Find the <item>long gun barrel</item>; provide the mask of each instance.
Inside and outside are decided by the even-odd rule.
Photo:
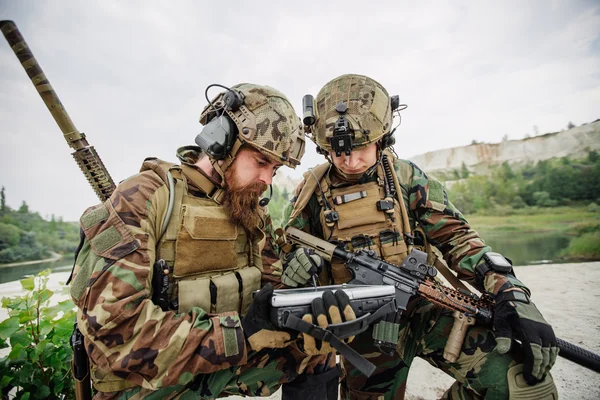
[[[450,356],[458,356],[468,325],[472,325],[476,319],[485,324],[490,324],[492,320],[494,302],[490,296],[485,295],[481,298],[443,285],[433,280],[436,270],[426,265],[426,254],[415,250],[409,254],[400,266],[388,263],[377,258],[374,252],[366,250],[360,250],[356,252],[349,252],[340,247],[292,227],[288,227],[285,234],[286,240],[291,243],[312,249],[323,258],[329,262],[334,257],[344,260],[346,266],[353,274],[354,278],[348,283],[353,284],[380,285],[395,285],[397,305],[399,309],[404,310],[409,299],[414,295],[418,295],[438,305],[454,312],[455,322],[448,341],[451,348],[445,347]],[[560,350],[559,355],[594,371],[600,372],[600,355],[593,353],[557,337],[557,344]]]
[[[54,119],[63,133],[64,137],[68,144],[74,151],[72,155],[100,200],[105,201],[115,189],[115,185],[107,170],[93,146],[87,142],[85,134],[78,131],[36,59],[13,21],[0,21],[0,29],[22,65]]]

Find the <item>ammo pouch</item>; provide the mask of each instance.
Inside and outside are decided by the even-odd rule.
[[[181,211],[182,218],[175,245],[175,262],[173,276],[176,281],[179,312],[187,312],[193,307],[199,307],[208,313],[217,313],[236,311],[242,315],[247,311],[252,299],[252,292],[259,289],[261,279],[260,242],[265,235],[258,235],[251,243],[244,229],[231,222],[225,209],[210,200],[192,198],[184,195],[184,204]]]

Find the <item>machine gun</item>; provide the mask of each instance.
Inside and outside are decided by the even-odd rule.
[[[448,287],[433,279],[437,273],[436,269],[426,264],[427,254],[414,249],[399,266],[378,259],[374,251],[362,249],[351,253],[340,246],[318,238],[292,227],[287,227],[284,239],[290,243],[312,249],[324,259],[330,261],[335,257],[341,259],[354,276],[349,285],[389,285],[395,289],[394,310],[404,311],[410,299],[414,296],[419,296],[428,300],[437,305],[454,312],[455,321],[444,350],[444,357],[450,361],[456,360],[460,352],[468,326],[474,324],[476,320],[488,326],[492,322],[494,302],[491,296],[485,294],[481,296]],[[594,371],[600,372],[600,356],[557,337],[557,344],[560,350],[559,355]],[[325,328],[333,334],[337,332],[350,336],[346,331],[338,330],[338,325],[331,325]],[[302,314],[291,307],[287,312],[301,318]],[[284,315],[287,310],[276,310],[277,315]],[[369,320],[375,320],[370,315]],[[278,323],[277,318],[273,322]]]
[[[38,63],[17,27],[13,21],[3,20],[0,24],[0,29],[19,60],[36,89],[61,130],[67,143],[74,151],[72,155],[86,178],[101,201],[107,200],[115,189],[115,185],[105,166],[93,146],[90,146],[84,133],[79,132],[75,126],[42,69]],[[92,397],[88,358],[83,343],[83,336],[75,324],[71,339],[71,345],[73,350],[72,371],[75,383],[76,400],[86,400]]]

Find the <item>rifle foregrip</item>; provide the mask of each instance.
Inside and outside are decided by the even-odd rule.
[[[454,322],[445,347],[443,355],[446,360],[450,362],[455,362],[460,354],[461,350],[468,327],[475,324],[475,318],[467,316],[459,311],[453,311]]]

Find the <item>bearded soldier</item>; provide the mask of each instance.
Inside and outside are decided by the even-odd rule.
[[[82,242],[76,256],[70,293],[78,309],[77,319],[91,364],[91,375],[97,399],[144,398],[214,398],[235,394],[259,396],[271,395],[280,384],[315,372],[309,361],[310,348],[300,352],[291,333],[275,330],[268,320],[271,294],[281,275],[282,267],[271,242],[269,218],[263,207],[268,201],[259,200],[279,166],[297,167],[304,152],[304,138],[299,118],[286,97],[274,88],[249,84],[240,84],[226,90],[210,102],[201,115],[202,131],[195,140],[198,145],[179,148],[177,155],[181,163],[174,164],[151,158],[144,160],[140,173],[122,182],[106,202],[90,208],[81,217]],[[347,298],[328,296],[319,312],[347,304]]]
[[[354,339],[351,346],[379,368],[368,379],[345,360],[341,392],[344,399],[403,399],[408,372],[414,357],[420,357],[454,377],[457,382],[445,393],[444,398],[459,399],[556,398],[556,388],[548,372],[555,362],[558,351],[553,330],[530,300],[530,290],[516,278],[510,262],[498,253],[493,253],[450,201],[444,187],[409,161],[399,160],[391,150],[394,143],[393,112],[400,108],[397,96],[390,97],[384,87],[369,77],[358,75],[343,75],[332,80],[321,89],[314,102],[314,115],[304,120],[312,131],[312,139],[328,162],[310,169],[304,176],[283,216],[287,224],[343,246],[350,251],[368,247],[388,262],[399,264],[414,247],[427,251],[430,263],[440,266],[445,263],[455,271],[459,279],[492,296],[496,301],[493,329],[476,325],[469,326],[459,357],[445,357],[444,350],[454,319],[451,313],[423,299],[413,298],[404,314],[390,316]],[[346,283],[353,277],[340,261],[325,265],[318,255],[304,248],[296,248],[287,255],[282,283],[293,287],[305,285],[312,273],[318,272],[319,285]],[[376,347],[375,343],[396,341],[396,349]],[[522,344],[511,349],[512,339],[519,339]]]

